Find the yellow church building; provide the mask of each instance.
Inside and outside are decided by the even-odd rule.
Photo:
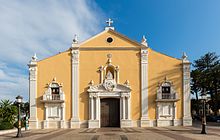
[[[79,42],[77,36],[73,39],[72,46],[63,52],[42,60],[38,60],[35,54],[29,64],[29,89],[30,115],[29,124],[31,129],[62,128],[89,128],[112,127],[142,127],[165,126],[176,126],[180,125],[187,126],[192,125],[190,102],[190,63],[184,53],[181,59],[174,58],[155,51],[149,47],[145,38],[139,43],[117,32],[112,25],[112,20],[107,20],[108,25],[103,31],[83,42]]]

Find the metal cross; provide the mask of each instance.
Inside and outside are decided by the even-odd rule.
[[[107,23],[110,28],[111,26],[111,25],[113,22],[114,21],[109,18],[106,22]]]

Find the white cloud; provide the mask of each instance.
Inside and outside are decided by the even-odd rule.
[[[101,29],[100,24],[103,19],[103,14],[94,1],[78,0],[53,0],[41,1],[37,0],[9,1],[1,0],[0,9],[0,74],[0,99],[7,98],[14,99],[15,95],[21,94],[27,98],[28,88],[27,64],[32,55],[36,52],[40,59],[53,55],[70,47],[74,34],[78,34],[80,40],[83,40],[94,34]]]

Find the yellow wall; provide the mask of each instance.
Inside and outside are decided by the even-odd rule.
[[[95,84],[99,84],[100,74],[97,72],[99,67],[106,64],[107,60],[107,54],[112,54],[112,64],[118,66],[120,70],[120,78],[119,82],[123,84],[126,80],[130,80],[131,90],[132,88],[131,97],[131,120],[139,120],[141,112],[141,100],[140,91],[141,87],[140,62],[140,47],[135,43],[130,41],[124,37],[120,37],[116,34],[112,32],[105,32],[87,41],[80,46],[80,54],[79,77],[80,87],[79,92],[80,120],[88,120],[88,102],[89,104],[87,91],[89,80],[93,80]],[[63,83],[63,90],[65,94],[66,104],[66,120],[69,120],[71,117],[71,58],[70,51],[64,52],[44,60],[38,62],[38,80],[37,97],[38,117],[39,121],[44,119],[43,105],[40,101],[46,89],[45,87],[47,83],[50,83],[55,76],[59,83]],[[149,52],[149,94],[149,115],[150,119],[155,119],[156,96],[156,92],[158,83],[164,80],[165,76],[174,83],[175,89],[178,93],[182,99],[182,80],[181,61],[177,59],[173,58],[154,51],[148,48]],[[177,102],[177,118],[182,118],[182,102],[181,100]],[[110,36],[115,40],[110,44],[106,42],[106,38]]]
[[[148,92],[149,96],[148,100],[149,114],[150,119],[156,119],[156,114],[155,116],[156,110],[155,112],[156,105],[156,101],[155,103],[156,97],[156,91],[158,87],[158,82],[160,82],[164,81],[166,75],[168,79],[171,83],[172,81],[175,87],[174,88],[178,94],[178,96],[181,100],[180,99],[177,103],[177,119],[180,119],[182,116],[182,72],[181,65],[182,61],[165,55],[154,51],[151,49],[149,49],[149,66],[148,64],[149,70],[149,75],[148,73],[149,79],[149,88]]]
[[[54,77],[56,77],[57,82],[62,83],[63,83],[63,90],[65,95],[66,111],[66,118],[68,121],[71,117],[71,57],[70,52],[67,51],[43,60],[38,62],[38,69],[37,94],[37,116],[39,120],[44,120],[44,106],[42,102],[39,101],[42,100],[42,97],[47,88],[46,89],[46,84],[49,83],[51,83]]]

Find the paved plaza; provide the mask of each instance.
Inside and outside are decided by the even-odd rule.
[[[196,126],[190,127],[184,127],[180,126],[176,127],[165,127],[131,128],[110,128],[90,129],[86,128],[76,129],[45,129],[35,130],[23,131],[23,137],[21,138],[15,138],[16,134],[17,133],[13,133],[2,135],[0,137],[1,140],[17,139],[28,140],[176,140],[174,139],[183,140],[220,140],[220,126],[208,126],[207,129],[208,134],[204,135],[200,134],[201,130],[201,129],[197,124]]]

